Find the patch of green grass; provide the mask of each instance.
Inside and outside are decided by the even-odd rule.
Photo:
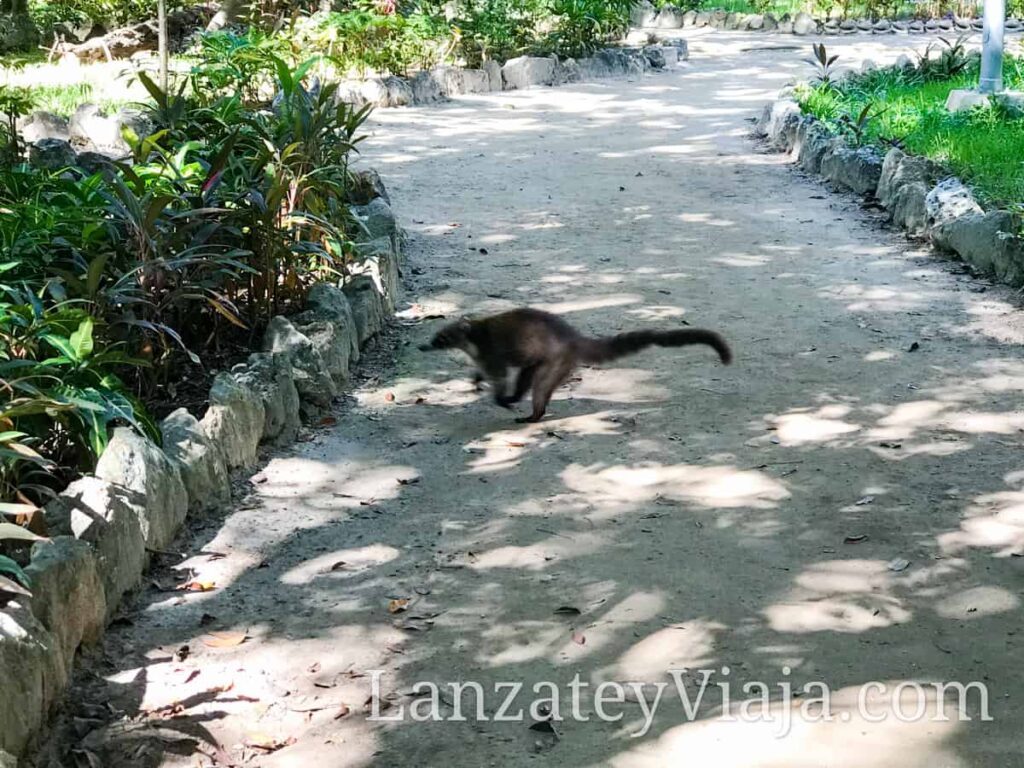
[[[87,82],[67,85],[30,87],[30,92],[34,101],[34,109],[50,112],[68,117],[73,114],[79,105],[88,102],[95,103],[110,114],[131,103],[129,99],[100,95],[96,95],[92,86]]]
[[[947,80],[920,81],[913,71],[886,69],[855,77],[837,84],[803,88],[797,96],[802,108],[837,129],[842,129],[844,122],[855,121],[868,106],[868,119],[863,122],[861,142],[887,148],[895,143],[911,154],[925,156],[942,164],[957,176],[972,185],[981,199],[991,204],[1019,209],[1024,206],[1024,115],[999,105],[951,115],[944,107],[951,89],[976,87],[978,77],[977,66],[973,64],[962,73]],[[1024,60],[1008,56],[1004,73],[1007,88],[1014,89],[1024,87]]]

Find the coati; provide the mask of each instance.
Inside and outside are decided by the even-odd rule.
[[[422,351],[460,349],[473,359],[478,368],[474,382],[488,380],[493,387],[495,403],[509,409],[532,387],[532,412],[530,416],[516,419],[517,422],[537,422],[543,417],[554,390],[564,382],[578,365],[604,363],[640,351],[648,346],[675,347],[697,344],[708,345],[716,351],[724,364],[730,364],[732,357],[731,350],[722,335],[706,329],[650,330],[633,331],[607,337],[593,338],[585,336],[560,317],[537,309],[522,308],[475,320],[463,318],[440,329],[430,342],[419,347]],[[519,368],[512,395],[508,395],[507,376],[509,368]]]

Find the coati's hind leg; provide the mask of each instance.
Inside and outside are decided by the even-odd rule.
[[[539,366],[534,375],[532,395],[532,412],[530,416],[516,419],[518,423],[535,423],[542,419],[555,389],[567,379],[572,370],[572,364],[568,361],[552,361]]]
[[[513,394],[510,400],[514,403],[519,402],[532,385],[538,365],[532,365],[521,368],[517,376],[516,382]]]

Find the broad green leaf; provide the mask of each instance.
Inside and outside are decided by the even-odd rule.
[[[4,523],[0,522],[0,540],[39,541],[43,541],[47,539],[34,533],[26,528],[10,523]]]
[[[91,355],[94,348],[93,332],[94,324],[91,317],[87,317],[80,324],[78,330],[73,333],[69,340],[74,352],[74,356],[77,361],[83,361]]]

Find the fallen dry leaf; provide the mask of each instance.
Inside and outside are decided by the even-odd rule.
[[[278,739],[262,733],[249,734],[245,742],[247,746],[269,753],[279,750],[296,742],[295,737],[290,737],[286,739]]]
[[[387,392],[384,396],[385,401],[389,402],[393,402],[395,401],[395,397],[394,393],[391,392]]]
[[[526,443],[522,441],[507,441],[507,446],[510,447],[521,448],[526,446]]]
[[[388,602],[388,612],[392,614],[400,613],[408,610],[410,600],[407,598],[402,598],[398,599],[393,599]]]
[[[578,608],[571,606],[562,606],[555,609],[554,614],[559,615],[573,616],[577,616],[581,614],[581,612]]]
[[[203,642],[206,646],[215,648],[232,647],[242,644],[248,637],[245,632],[211,632],[202,638]]]
[[[332,426],[337,424],[337,420],[336,417],[330,416],[325,416],[319,422],[321,426]]]
[[[334,717],[335,720],[341,719],[349,715],[351,711],[350,707],[342,703]]]
[[[199,592],[205,592],[214,590],[216,587],[216,582],[212,581],[189,581],[176,587],[176,590],[180,591]]]
[[[585,636],[580,632],[572,632],[572,641],[576,644],[581,646],[585,644],[586,640]]]

